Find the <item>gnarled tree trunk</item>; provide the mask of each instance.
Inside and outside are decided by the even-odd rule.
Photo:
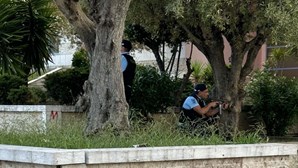
[[[213,97],[217,99],[222,99],[230,103],[230,109],[223,113],[221,122],[224,124],[224,130],[234,134],[238,130],[239,124],[239,118],[242,106],[242,102],[244,97],[244,93],[243,89],[246,82],[246,77],[252,72],[253,68],[253,64],[259,50],[265,41],[265,35],[257,32],[255,36],[248,41],[243,41],[245,32],[241,32],[238,34],[232,34],[230,37],[230,34],[219,30],[214,27],[213,28],[197,29],[198,32],[194,33],[192,32],[184,26],[185,29],[189,34],[194,45],[205,55],[209,62],[212,67],[215,87],[213,93]],[[232,52],[231,59],[231,66],[232,67],[228,68],[224,60],[224,37],[226,37],[231,47]],[[199,34],[201,36],[195,36]]]
[[[128,105],[125,99],[123,80],[123,77],[120,68],[120,49],[126,15],[130,2],[130,0],[88,0],[89,14],[85,14],[81,8],[77,0],[55,0],[58,7],[73,26],[75,30],[84,44],[90,56],[91,67],[88,82],[85,84],[86,102],[90,102],[90,107],[88,108],[88,115],[87,126],[85,130],[85,135],[91,135],[99,132],[107,126],[111,126],[118,130],[125,130],[129,128],[128,113]]]

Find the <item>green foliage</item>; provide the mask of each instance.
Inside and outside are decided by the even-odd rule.
[[[55,48],[59,32],[57,31],[62,27],[62,23],[55,7],[51,0],[24,0],[20,1],[0,0],[0,5],[1,9],[0,16],[1,23],[0,24],[1,33],[0,52],[0,68],[3,73],[9,73],[14,74],[24,72],[27,76],[29,73],[31,68],[32,68],[38,71],[45,70],[45,64],[49,61],[51,61],[51,55]]]
[[[202,81],[203,73],[202,73],[204,69],[204,64],[200,63],[202,62],[194,61],[196,62],[192,62],[191,65],[191,66],[193,70],[192,74],[191,74],[195,81],[195,83],[198,83]]]
[[[8,95],[8,99],[13,103],[11,104],[31,104],[30,99],[31,101],[31,95],[28,87],[24,86],[20,86],[19,88],[15,89],[11,89]]]
[[[254,129],[256,130],[250,131],[240,131],[236,133],[236,134],[232,136],[232,141],[235,142],[242,144],[248,144],[253,143],[257,141],[262,142],[270,140],[268,139],[264,139],[265,137],[264,128],[260,126],[259,126]]]
[[[223,35],[231,40],[236,37],[239,30],[243,32],[258,32],[259,34],[263,34],[271,39],[273,44],[286,44],[291,47],[295,46],[297,50],[298,42],[297,38],[298,20],[298,1],[294,0],[285,0],[279,1],[275,0],[259,1],[242,1],[220,0],[212,0],[214,1],[206,0],[190,0],[186,1],[180,0],[176,0],[172,1],[168,1],[167,10],[174,13],[177,19],[184,23],[188,30],[192,30],[191,27],[196,28],[199,26],[201,30],[207,29],[212,27],[212,29],[216,28],[222,31]],[[247,33],[243,38],[251,38]],[[196,19],[196,22],[192,21]]]
[[[206,68],[204,70],[202,74],[203,78],[202,76],[203,83],[204,83],[209,87],[207,88],[212,88],[212,87],[214,84],[213,76],[213,72],[211,67],[209,63]]]
[[[265,123],[266,129],[268,135],[272,135],[281,136],[286,134],[288,129],[293,123],[294,116],[298,114],[298,108],[297,104],[298,100],[298,83],[296,79],[291,79],[284,77],[279,76],[275,76],[267,71],[262,72],[258,72],[254,75],[252,80],[250,84],[246,88],[246,90],[250,99],[250,103],[252,104],[252,113],[254,117]]]
[[[135,0],[131,2],[128,12],[126,20],[126,24],[124,33],[127,38],[131,41],[138,44],[144,45],[151,50],[155,56],[160,72],[166,72],[170,74],[173,68],[169,68],[171,65],[177,58],[173,57],[167,62],[163,57],[165,55],[165,51],[161,48],[165,47],[172,47],[171,51],[172,55],[177,55],[177,53],[182,51],[176,49],[181,45],[182,42],[186,42],[188,38],[186,33],[179,25],[176,21],[172,14],[165,12],[165,7],[168,1],[166,0],[155,0],[149,1]],[[178,74],[178,72],[175,73]]]
[[[184,98],[188,96],[193,92],[194,85],[189,79],[186,83],[186,85],[182,92],[181,97]],[[175,81],[177,86],[181,86],[181,85],[183,81],[183,79],[179,79],[179,78]]]
[[[0,104],[11,104],[12,102],[8,99],[8,95],[11,89],[17,89],[21,86],[23,85],[27,85],[26,81],[23,79],[17,76],[11,75],[4,75],[0,76]]]
[[[23,85],[16,89],[11,89],[9,93],[7,98],[13,103],[11,104],[22,105],[28,105],[45,104],[46,102],[46,93],[40,89],[38,88],[31,88]]]
[[[283,61],[286,57],[288,55],[287,53],[287,49],[283,48],[276,48],[278,49],[273,49],[270,54],[268,60],[267,58],[267,62],[268,66],[275,67],[277,66],[275,65],[279,62],[277,61]]]
[[[100,136],[87,137],[83,136],[82,131],[85,127],[85,123],[84,120],[76,121],[78,120],[70,120],[70,121],[63,123],[63,127],[54,123],[47,124],[47,131],[43,131],[37,126],[32,123],[32,125],[25,125],[30,128],[23,131],[12,130],[8,131],[2,125],[0,128],[0,143],[5,144],[29,146],[47,147],[54,148],[74,149],[91,148],[116,148],[133,147],[134,145],[143,144],[150,147],[167,146],[178,146],[201,145],[212,145],[225,144],[224,138],[216,134],[209,136],[192,136],[183,133],[174,127],[176,126],[165,121],[147,123],[149,124],[132,123],[130,134],[124,134],[116,135],[114,131],[110,129],[106,129]],[[251,138],[252,139],[244,143],[257,143],[264,142],[257,137],[255,139]],[[229,143],[242,143],[237,141],[233,141]]]
[[[60,72],[57,72],[46,76],[45,81],[45,87],[47,90],[48,96],[53,98],[56,102],[57,101],[62,104],[69,104],[67,105],[73,104],[77,101],[79,94],[80,96],[83,92],[83,88],[82,88],[84,83],[88,78],[89,72],[87,69],[79,68],[76,68],[72,69],[68,69],[64,71]]]
[[[272,32],[272,34],[271,39],[273,43],[286,44],[291,47],[292,46],[298,46],[298,42],[297,38],[298,34],[296,30],[298,29],[298,1],[294,0],[285,0],[281,1],[273,1],[267,4],[267,10],[265,11],[265,15],[271,22],[271,26],[275,27],[274,28]]]
[[[210,88],[212,87],[214,83],[213,78],[212,69],[209,63],[207,66],[206,66],[199,62],[193,62],[191,65],[194,71],[193,71],[192,75],[195,80],[195,83],[204,83]]]
[[[149,66],[137,66],[137,68],[133,86],[131,103],[131,107],[138,109],[144,114],[159,112],[165,112],[166,108],[174,104],[174,99],[175,99],[174,95],[178,88],[177,84],[169,75],[165,74],[159,74],[157,69],[153,67]]]
[[[293,57],[293,54],[294,54],[295,57],[298,54],[293,53],[294,52],[292,48],[289,48],[286,47],[282,48],[275,48],[270,51],[268,57],[266,61],[265,67],[268,68],[276,68],[281,65],[278,63],[286,61],[287,59]]]
[[[47,90],[48,95],[54,99],[56,101],[62,104],[75,104],[78,98],[83,92],[83,86],[84,82],[88,79],[90,66],[87,51],[82,48],[80,49],[74,53],[73,57],[72,62],[73,69],[69,69],[64,71],[51,74],[46,77],[45,82],[45,86]]]
[[[0,69],[0,73],[3,74],[7,73],[11,74],[15,74],[20,71],[19,63],[20,65],[21,63],[18,59],[18,57],[14,57],[15,53],[17,53],[21,51],[21,47],[16,45],[16,44],[20,42],[22,38],[22,36],[25,32],[24,30],[20,29],[20,25],[22,24],[22,20],[20,19],[16,19],[16,18],[15,14],[18,8],[18,6],[14,5],[11,0],[0,0],[0,9],[1,7],[0,16]]]
[[[89,68],[90,65],[89,64],[88,54],[86,50],[82,48],[80,49],[73,54],[72,65],[72,67],[77,68]]]
[[[56,45],[59,32],[58,30],[62,27],[61,24],[58,26],[58,22],[61,21],[58,15],[57,10],[53,5],[52,1],[48,0],[26,0],[22,1],[19,1],[24,8],[21,8],[19,11],[20,16],[19,17],[23,19],[23,25],[22,25],[27,33],[23,35],[22,44],[25,46],[22,50],[23,57],[22,60],[25,65],[24,66],[25,74],[27,69],[34,69],[40,73],[40,72],[45,70],[45,66],[47,62],[52,60],[51,55],[56,49]]]
[[[28,81],[35,79],[43,75],[48,72],[49,72],[49,70],[47,71],[42,71],[41,73],[35,72],[37,71],[31,72],[31,73],[29,77],[28,76]]]
[[[47,96],[45,91],[40,88],[34,87],[29,87],[29,90],[32,95],[32,100],[33,104],[45,104],[47,99]]]
[[[165,13],[165,7],[169,1],[165,0],[153,0],[149,1],[135,0],[131,2],[126,21],[126,25],[128,25],[125,32],[128,36],[130,40],[135,40],[140,43],[144,43],[147,41],[146,45],[151,42],[155,42],[162,45],[165,41],[168,44],[176,44],[187,40],[187,35],[177,23],[171,13]]]

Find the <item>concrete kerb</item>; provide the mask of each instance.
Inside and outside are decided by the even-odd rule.
[[[87,165],[98,164],[128,163],[155,162],[159,162],[195,160],[215,159],[249,158],[279,156],[297,156],[297,151],[298,147],[297,144],[266,143],[265,143],[263,144],[250,144],[228,145],[189,146],[180,146],[158,147],[126,148],[114,148],[92,149],[60,149],[36,147],[5,145],[0,145],[0,160],[3,161],[16,162],[46,165],[70,165],[83,164]]]

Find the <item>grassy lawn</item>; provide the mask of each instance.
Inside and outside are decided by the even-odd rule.
[[[0,129],[0,143],[5,144],[29,146],[47,147],[56,148],[74,149],[83,148],[111,148],[132,147],[135,145],[143,145],[152,147],[155,146],[174,146],[197,145],[201,145],[232,144],[236,144],[259,143],[266,141],[258,135],[258,132],[239,132],[239,134],[235,135],[228,141],[226,141],[224,136],[214,133],[217,131],[211,131],[207,134],[203,135],[195,135],[184,132],[177,128],[176,126],[165,121],[161,121],[144,124],[138,123],[132,123],[130,132],[122,134],[107,128],[102,134],[90,137],[84,136],[83,131],[85,127],[84,121],[70,121],[72,122],[62,124],[63,126],[55,124],[49,124],[46,131],[32,125],[28,128],[21,131],[12,129],[8,132],[7,129]]]

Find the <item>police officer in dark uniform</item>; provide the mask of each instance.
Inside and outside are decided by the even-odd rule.
[[[197,84],[194,88],[194,89],[193,93],[184,100],[182,107],[181,115],[179,121],[181,123],[183,123],[188,122],[192,128],[196,128],[199,124],[203,122],[206,124],[211,124],[212,122],[212,117],[213,117],[218,114],[219,110],[215,107],[218,107],[219,103],[218,101],[213,101],[207,104],[205,101],[209,96],[208,90],[206,85],[204,84]]]
[[[122,40],[121,49],[121,69],[123,73],[124,82],[126,101],[129,103],[131,97],[132,87],[133,82],[135,74],[136,66],[135,60],[133,58],[129,53],[132,48],[132,45],[130,41],[126,40]]]

